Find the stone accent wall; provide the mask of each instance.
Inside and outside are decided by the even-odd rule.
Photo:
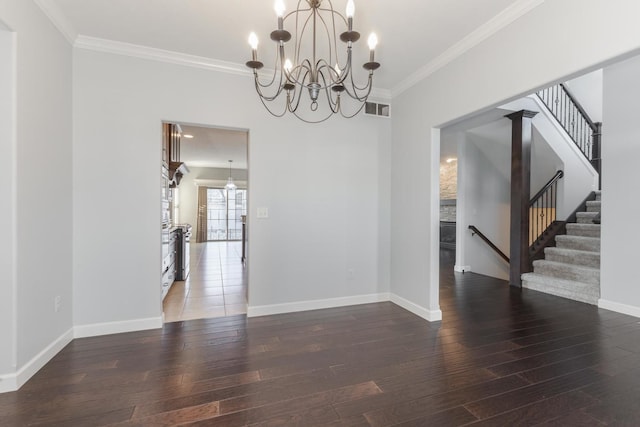
[[[440,197],[441,201],[440,208],[440,220],[455,222],[456,220],[456,209],[457,187],[457,160],[450,163],[443,161],[440,165]]]
[[[441,200],[440,207],[440,221],[447,221],[456,222],[456,200]]]
[[[440,166],[440,199],[457,199],[457,160],[450,163],[442,162]]]

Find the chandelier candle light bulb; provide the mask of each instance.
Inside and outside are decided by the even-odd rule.
[[[286,9],[284,2],[284,0],[276,0],[274,8],[278,19],[278,30],[283,30],[284,13]]]
[[[371,33],[368,39],[368,44],[370,51],[370,62],[374,62],[374,54],[378,41],[377,37],[375,33]]]
[[[249,40],[252,50],[252,60],[245,63],[253,71],[255,88],[262,103],[273,116],[282,117],[288,112],[306,122],[317,123],[326,120],[333,114],[340,114],[346,118],[353,117],[362,110],[373,88],[372,75],[381,65],[374,61],[374,52],[377,42],[377,36],[370,37],[370,60],[361,66],[369,72],[364,84],[357,84],[352,63],[352,47],[360,38],[360,34],[353,30],[353,19],[355,11],[355,0],[347,0],[345,16],[333,9],[332,0],[298,0],[296,9],[287,13],[284,0],[275,0],[274,7],[277,18],[277,28],[271,32],[270,37],[277,45],[274,66],[271,76],[262,81],[258,71],[264,64],[258,60],[257,50],[258,40],[256,34],[252,32]],[[310,99],[310,112],[303,113],[299,105],[307,105],[303,98]],[[295,30],[295,38],[284,28],[288,25]],[[345,44],[344,50],[338,49],[340,41]],[[347,102],[341,102],[341,96],[344,92]],[[326,102],[325,107],[319,108],[320,101]],[[279,97],[284,92],[287,96]],[[338,64],[345,64],[341,68]],[[324,53],[324,57],[318,53]]]
[[[349,0],[347,3],[346,8],[346,14],[348,22],[348,31],[352,31],[354,12],[355,14],[355,7],[354,2],[353,0]]]

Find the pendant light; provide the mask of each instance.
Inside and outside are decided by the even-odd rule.
[[[233,181],[231,174],[231,165],[233,161],[234,160],[228,160],[229,164],[229,174],[227,184],[225,185],[225,189],[228,191],[236,190],[237,187]]]

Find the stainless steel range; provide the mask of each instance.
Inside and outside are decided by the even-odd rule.
[[[192,234],[192,226],[188,224],[176,225],[176,233],[177,237],[176,242],[176,280],[183,281],[187,279],[190,271],[190,238]]]

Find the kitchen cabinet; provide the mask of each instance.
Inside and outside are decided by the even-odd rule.
[[[163,272],[162,279],[162,285],[161,289],[162,293],[162,299],[165,298],[176,278],[176,258],[177,248],[176,244],[177,238],[177,229],[171,229],[167,234],[167,243],[166,241],[167,249],[163,253],[164,257],[162,263]]]
[[[177,187],[183,175],[189,172],[187,167],[180,159],[180,154],[182,135],[182,130],[180,125],[171,123],[163,123],[163,128],[162,157],[164,165],[168,168],[169,174],[169,179],[170,187],[173,188]]]

